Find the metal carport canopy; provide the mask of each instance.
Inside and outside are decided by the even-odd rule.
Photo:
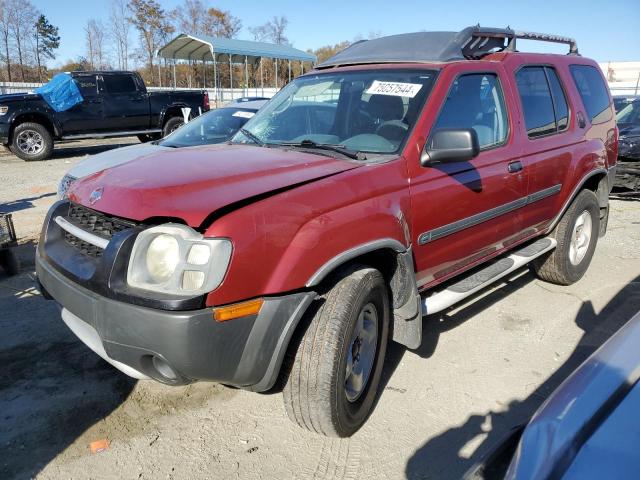
[[[312,54],[296,49],[291,46],[243,40],[212,37],[200,35],[181,34],[158,50],[158,56],[166,59],[212,61],[220,62],[245,63],[245,56],[248,61],[256,62],[261,58],[272,58],[286,60],[292,60],[312,62],[316,62],[316,56]]]

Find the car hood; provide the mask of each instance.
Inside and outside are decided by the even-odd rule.
[[[359,167],[357,162],[298,151],[245,145],[231,145],[225,144],[163,150],[99,172],[74,183],[69,192],[70,200],[105,213],[138,221],[142,221],[154,217],[166,217],[182,219],[192,227],[202,226],[210,214],[222,208],[247,199],[285,190],[315,180]]]
[[[107,151],[91,156],[80,162],[68,171],[67,175],[77,178],[81,178],[98,172],[130,161],[135,159],[154,154],[160,151],[169,149],[152,143],[142,143]]]
[[[633,137],[640,136],[640,124],[634,123],[618,123],[619,133],[619,139],[623,139],[627,137]]]

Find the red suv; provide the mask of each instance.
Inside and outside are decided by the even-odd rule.
[[[612,100],[597,64],[578,55],[574,40],[568,38],[470,26],[461,32],[422,32],[358,42],[287,85],[243,127],[228,144],[165,150],[81,179],[70,190],[68,199],[55,204],[47,215],[37,252],[36,269],[44,293],[62,304],[62,319],[98,355],[129,375],[176,385],[204,379],[262,392],[281,384],[288,417],[303,427],[327,435],[350,436],[363,424],[373,406],[389,339],[416,349],[422,340],[422,317],[442,311],[526,264],[542,279],[565,286],[580,279],[589,265],[599,237],[606,232],[609,193],[617,152],[617,135]],[[518,53],[515,47],[518,37],[569,44],[569,55]]]

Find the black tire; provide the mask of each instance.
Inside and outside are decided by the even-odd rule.
[[[19,271],[20,267],[18,258],[16,256],[10,249],[5,249],[0,251],[0,266],[9,276],[16,275]]]
[[[161,138],[161,134],[140,134],[136,136],[141,143],[147,143],[151,141],[157,140]]]
[[[549,253],[538,258],[531,263],[531,269],[539,278],[548,282],[560,285],[570,285],[580,280],[586,271],[592,259],[597,243],[600,224],[600,211],[597,197],[592,191],[582,190],[576,197],[562,217],[552,233],[557,242],[557,247]],[[588,246],[580,259],[571,260],[571,244],[574,233],[574,228],[578,220],[584,213],[588,213],[591,220],[591,229]]]
[[[15,127],[12,134],[11,139],[10,149],[15,155],[24,160],[29,161],[39,161],[44,160],[50,157],[53,151],[54,143],[51,135],[47,128],[40,124],[31,122],[24,122]],[[31,138],[33,143],[29,144]]]
[[[170,117],[166,122],[163,128],[163,137],[165,137],[180,127],[185,123],[183,117]]]
[[[303,428],[328,436],[347,437],[356,432],[365,422],[373,407],[376,398],[384,361],[389,333],[390,306],[388,289],[379,271],[362,265],[353,265],[341,271],[336,277],[332,288],[318,300],[318,304],[308,312],[308,326],[295,352],[288,378],[283,391],[285,409],[289,418]],[[352,342],[358,319],[363,311],[371,312],[372,305],[377,314],[376,330],[378,336],[370,343],[376,347],[369,375],[358,395],[350,401],[347,397],[347,359],[350,353],[355,358],[359,357],[360,346],[353,347],[360,340],[359,336]],[[358,350],[354,356],[354,347]]]

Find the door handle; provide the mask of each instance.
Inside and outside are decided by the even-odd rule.
[[[508,172],[511,173],[515,173],[519,172],[523,170],[523,166],[521,162],[519,161],[515,161],[508,164]]]

